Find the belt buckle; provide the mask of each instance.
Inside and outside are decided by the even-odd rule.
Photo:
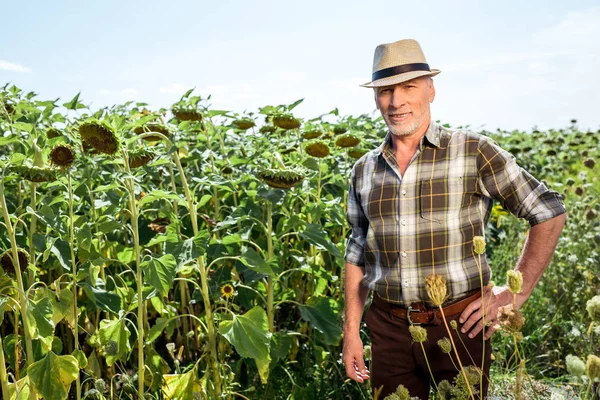
[[[407,319],[410,325],[421,325],[421,323],[411,321],[410,314],[412,312],[420,312],[420,310],[412,307],[412,305],[409,305],[407,309]]]

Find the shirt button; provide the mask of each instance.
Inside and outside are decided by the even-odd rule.
[[[402,226],[405,226],[406,225],[406,221],[404,220],[402,220],[401,223]]]
[[[407,255],[406,251],[403,251],[401,254],[402,257],[406,257]]]
[[[408,287],[409,285],[408,280],[405,280],[404,283],[404,287]]]
[[[406,195],[406,191],[407,190],[403,189],[402,188],[401,193],[404,197]]]

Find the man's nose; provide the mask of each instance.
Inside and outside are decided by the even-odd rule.
[[[406,104],[406,97],[402,90],[402,88],[398,86],[399,87],[395,87],[392,93],[391,103],[391,107],[395,109],[399,109]]]

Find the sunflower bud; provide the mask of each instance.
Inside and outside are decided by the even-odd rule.
[[[596,379],[600,379],[600,357],[593,355],[589,354],[587,358],[586,367],[586,374],[590,380],[590,381],[594,381]]]
[[[447,297],[447,290],[446,279],[441,275],[433,273],[427,276],[425,280],[427,293],[430,298],[435,306],[440,306],[446,301]]]
[[[522,286],[523,282],[522,273],[518,271],[511,270],[507,272],[508,286],[511,293],[515,294],[519,294],[522,290]]]
[[[485,238],[482,236],[474,236],[473,241],[474,250],[476,254],[483,254],[485,253],[486,245]]]
[[[451,320],[450,323],[451,328],[456,330],[457,328],[457,321],[455,320]]]
[[[445,338],[438,340],[437,344],[438,344],[443,353],[448,354],[450,354],[452,350],[452,347],[451,342],[447,337],[443,337]]]
[[[397,388],[395,392],[385,397],[384,400],[409,400],[411,399],[410,394],[408,390],[404,385],[400,384]]]
[[[106,382],[102,379],[96,379],[94,382],[94,386],[97,391],[101,393],[104,393],[106,389]]]
[[[567,370],[569,374],[576,377],[580,377],[586,373],[586,367],[585,362],[578,357],[570,354],[566,356],[565,362]]]
[[[413,342],[424,343],[427,339],[427,330],[424,328],[420,326],[416,325],[410,325],[409,327],[409,331],[411,335]]]
[[[597,295],[588,300],[586,304],[586,309],[592,321],[596,322],[600,322],[600,295]]]

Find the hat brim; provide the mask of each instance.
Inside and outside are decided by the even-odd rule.
[[[419,77],[426,76],[430,76],[432,77],[437,75],[442,71],[437,69],[433,69],[430,71],[414,71],[388,77],[380,79],[374,81],[359,85],[359,86],[369,88],[373,88],[393,85],[408,81]]]

